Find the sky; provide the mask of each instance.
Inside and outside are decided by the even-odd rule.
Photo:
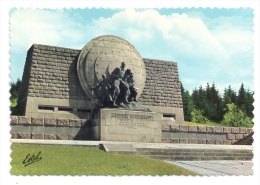
[[[193,8],[144,9],[90,9],[11,9],[10,14],[10,41],[11,81],[16,81],[18,77],[21,79],[26,58],[27,50],[35,43],[78,49],[82,49],[91,39],[101,35],[116,35],[130,42],[139,52],[142,57],[170,61],[178,62],[179,77],[185,89],[190,91],[201,86],[205,87],[207,83],[213,84],[214,82],[221,95],[229,85],[237,92],[243,82],[245,89],[253,90],[254,55],[253,50],[254,39],[253,22],[254,16],[253,9],[249,8],[228,9],[210,8]]]

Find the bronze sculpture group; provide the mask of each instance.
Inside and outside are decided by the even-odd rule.
[[[138,91],[137,92],[137,88],[134,87],[134,73],[129,69],[125,69],[126,65],[125,62],[122,62],[120,67],[115,69],[111,74],[110,80],[109,80],[104,73],[102,76],[102,80],[95,86],[91,88],[93,90],[98,88],[101,87],[102,95],[102,102],[104,107],[111,107],[109,106],[117,107],[121,105],[122,106],[129,104],[129,102],[133,101],[137,102],[138,100],[136,99]]]

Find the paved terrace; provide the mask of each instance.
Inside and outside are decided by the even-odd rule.
[[[54,145],[63,145],[84,146],[99,146],[99,144],[132,144],[134,148],[152,148],[173,149],[223,149],[221,150],[230,149],[234,149],[253,150],[253,146],[251,145],[219,145],[199,144],[182,144],[162,143],[149,143],[129,142],[108,141],[90,141],[70,140],[42,140],[22,139],[11,139],[11,142],[14,143],[33,144]]]

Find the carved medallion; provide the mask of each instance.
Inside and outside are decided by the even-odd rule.
[[[138,90],[137,99],[143,91],[145,85],[146,77],[146,71],[143,59],[133,45],[121,38],[116,36],[108,35],[103,35],[105,36],[100,36],[93,39],[83,47],[79,56],[77,64],[77,71],[80,82],[83,89],[86,94],[91,100],[92,102],[100,105],[101,103],[102,93],[100,88],[93,91],[91,88],[97,84],[102,80],[102,75],[105,74],[110,81],[111,74],[116,68],[120,67],[121,63],[124,62],[126,63],[126,68],[131,70],[134,74],[135,86]]]

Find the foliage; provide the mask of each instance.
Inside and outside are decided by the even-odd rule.
[[[20,88],[21,84],[21,80],[18,78],[16,82],[11,82],[10,85],[11,87],[9,91],[10,93],[10,98],[11,106],[10,104],[11,115],[18,115],[19,113],[18,109],[17,104],[19,93]]]
[[[114,175],[154,175],[197,175],[197,174],[177,166],[155,159],[147,157],[127,154],[107,153],[96,148],[76,147],[69,146],[37,145],[32,145],[12,144],[11,148],[12,150],[11,156],[12,158],[11,164],[12,168],[10,172],[14,175]],[[36,155],[41,152],[40,156],[42,159],[25,167],[23,163],[24,160],[28,154],[32,155]]]
[[[18,99],[19,92],[21,84],[21,80],[18,78],[16,82],[11,82],[10,85],[11,86],[10,91],[9,91],[11,95],[10,98],[11,99]]]
[[[225,125],[235,127],[249,127],[253,125],[252,119],[249,117],[233,103],[229,104],[227,104],[226,112],[222,121],[221,122],[222,125]]]
[[[203,115],[201,110],[198,110],[194,108],[193,109],[191,112],[191,120],[192,122],[201,123],[207,123],[209,120],[205,117]]]

